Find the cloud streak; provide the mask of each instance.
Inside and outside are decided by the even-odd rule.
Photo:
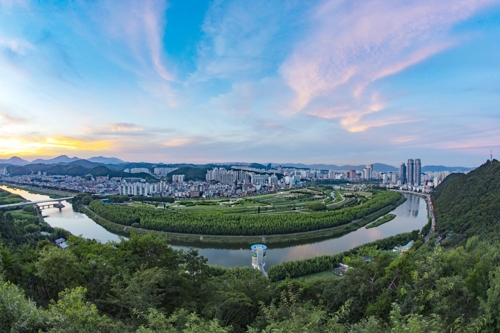
[[[166,66],[166,56],[165,47],[163,40],[167,23],[166,18],[167,2],[164,0],[146,0],[142,1],[127,0],[119,2],[107,1],[95,4],[82,4],[83,8],[93,17],[94,23],[105,32],[109,42],[115,43],[117,42],[122,43],[130,51],[123,54],[117,53],[115,48],[112,48],[108,45],[100,45],[105,49],[111,49],[114,57],[120,59],[126,59],[128,55],[132,54],[139,63],[143,65],[143,70],[150,74],[154,73],[156,77],[168,81],[175,81],[176,79],[170,68]],[[101,29],[89,30],[93,32],[86,38],[92,38],[94,33]],[[129,65],[129,69],[138,71],[138,68]],[[130,62],[127,60],[121,60],[125,63]],[[140,70],[137,74],[141,74]]]
[[[494,47],[500,28],[497,17],[500,7],[492,0],[434,2],[430,0],[413,1],[353,0],[278,1],[213,0],[201,8],[180,1],[169,3],[165,0],[83,1],[57,3],[1,1],[0,22],[0,108],[0,138],[9,151],[18,151],[24,145],[27,151],[59,152],[101,147],[132,160],[166,157],[171,161],[237,160],[309,161],[335,163],[361,162],[392,149],[395,156],[418,150],[433,151],[440,157],[446,146],[456,154],[495,141],[498,109],[500,99],[494,87],[500,86],[499,48]],[[487,127],[490,137],[480,137]]]
[[[21,155],[50,155],[72,151],[107,151],[111,149],[112,145],[110,141],[98,141],[92,140],[58,136],[50,137],[43,137],[39,138],[35,137],[6,137],[0,136],[0,155],[10,155],[14,154]]]
[[[457,42],[450,34],[449,30],[454,24],[471,16],[478,10],[493,3],[493,1],[456,1],[452,3],[423,0],[416,2],[384,1],[325,1],[308,14],[309,20],[315,23],[309,34],[297,43],[293,52],[280,67],[280,73],[287,84],[295,93],[295,97],[287,111],[288,114],[304,112],[322,117],[327,113],[329,118],[340,118],[342,126],[349,130],[364,131],[372,126],[353,126],[367,114],[382,111],[375,110],[370,102],[375,92],[371,85],[376,81],[399,72],[451,47]],[[350,105],[351,110],[338,109],[338,100]],[[319,104],[324,111],[320,112],[314,110]]]

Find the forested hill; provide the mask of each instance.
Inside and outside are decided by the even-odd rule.
[[[176,250],[169,247],[166,236],[156,233],[134,234],[118,243],[102,243],[70,235],[39,220],[35,210],[29,207],[0,213],[0,332],[59,333],[65,332],[130,333],[246,333],[275,332],[302,333],[306,332],[371,333],[403,332],[492,333],[500,332],[500,246],[497,238],[499,220],[498,215],[500,162],[496,161],[481,167],[467,175],[452,175],[436,189],[434,205],[438,216],[439,232],[458,230],[466,239],[453,236],[437,243],[434,235],[427,243],[419,236],[410,249],[400,254],[389,250],[397,236],[401,246],[408,241],[399,235],[331,257],[326,256],[287,262],[272,274],[275,278],[268,279],[250,267],[227,269],[207,265],[207,260],[193,251]],[[290,272],[311,271],[308,266],[319,266],[326,270],[320,275],[281,280]],[[333,274],[332,268],[341,262],[350,267],[341,278]],[[67,238],[68,248],[63,250],[53,243],[59,237]],[[4,200],[16,200],[4,194]]]
[[[436,189],[434,195],[434,205],[437,223],[437,229],[442,233],[450,231],[466,237],[477,235],[484,239],[489,239],[500,240],[500,162],[496,160],[487,162],[468,174],[453,174],[447,177]]]

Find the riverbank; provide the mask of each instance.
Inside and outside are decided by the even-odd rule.
[[[26,185],[21,184],[2,181],[0,185],[4,185],[15,189],[24,190],[35,194],[46,195],[53,199],[68,197],[73,196],[79,192],[71,192],[48,188],[38,187]]]
[[[372,223],[366,226],[367,229],[374,228],[386,223],[394,219],[397,216],[394,214],[388,214],[378,219]]]
[[[279,242],[265,242],[268,246],[266,268],[288,261],[305,259],[347,251],[355,247],[384,238],[422,228],[427,222],[425,201],[419,197],[405,193],[406,202],[400,205],[391,212],[397,215],[395,219],[388,223],[373,229],[358,228],[357,230],[343,234],[331,236],[327,233],[322,237],[307,238],[295,240],[283,239]],[[226,267],[247,266],[251,264],[251,258],[248,245],[253,241],[248,239],[243,242],[239,239],[230,240],[224,239],[211,239],[200,241],[198,237],[191,238],[187,242],[185,237],[170,237],[166,240],[172,248],[187,251],[194,249],[201,255],[208,259],[208,264]],[[75,235],[80,235],[85,238],[98,240],[102,242],[121,242],[120,237],[116,235],[128,236],[113,229],[103,227],[103,223],[97,223],[86,215],[72,209],[72,203],[67,203],[60,213],[57,209],[47,209],[42,212],[47,216],[46,221],[53,227],[63,228]],[[49,199],[46,195],[33,194],[24,190],[11,189],[5,188],[10,192],[20,195],[24,198],[32,201]],[[121,231],[125,226],[113,226]],[[261,238],[256,237],[255,242],[260,243]]]

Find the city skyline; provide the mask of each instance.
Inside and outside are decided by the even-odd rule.
[[[235,1],[123,1],[75,2],[54,4],[24,0],[0,0],[0,160],[15,156],[30,159],[53,157],[64,154],[84,158],[101,155],[116,157],[130,162],[201,163],[240,161],[346,165],[380,161],[398,167],[405,156],[417,156],[430,165],[477,167],[500,148],[499,116],[500,56],[500,5],[494,0],[438,2],[428,0],[404,3],[393,1],[314,1],[306,3],[298,1],[255,2]]]
[[[353,167],[357,167],[359,171],[363,174],[363,178],[370,179],[371,171],[386,172],[393,172],[397,174],[399,179],[406,183],[407,173],[407,163],[403,162],[399,168],[395,165],[382,162],[373,162],[369,164],[344,164],[326,163],[310,164],[304,163],[267,161],[263,162],[255,161],[231,161],[207,163],[171,163],[167,161],[127,161],[121,160],[115,157],[105,156],[95,156],[88,158],[70,157],[66,155],[62,155],[55,157],[50,157],[46,159],[40,158],[23,158],[15,156],[5,159],[0,159],[0,165],[14,165],[22,166],[32,164],[36,164],[55,165],[60,164],[71,165],[71,163],[81,160],[87,160],[97,164],[107,165],[108,164],[144,164],[153,166],[157,164],[159,169],[165,169],[165,175],[173,169],[170,167],[162,167],[163,164],[167,166],[172,164],[183,165],[187,165],[191,164],[200,165],[250,165],[256,163],[261,164],[265,169],[273,167],[277,167],[308,168],[322,170],[348,170]],[[441,165],[423,164],[427,168],[432,167],[445,168],[450,170],[454,169],[461,172],[461,169],[472,170],[478,166],[469,167],[461,165]],[[416,158],[414,164],[418,161],[419,167],[414,169],[411,173],[415,176],[421,172],[421,160]],[[374,165],[377,165],[383,169],[374,170]],[[394,170],[387,170],[387,167],[394,168]],[[364,176],[366,171],[368,177]],[[336,167],[332,169],[327,167]],[[413,160],[409,159],[408,163]],[[344,167],[346,169],[338,169]]]

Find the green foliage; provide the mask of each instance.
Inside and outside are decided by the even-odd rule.
[[[268,272],[269,279],[274,282],[276,281],[283,280],[287,277],[293,278],[326,271],[331,270],[342,262],[344,257],[359,253],[360,250],[367,246],[376,247],[385,250],[390,250],[398,245],[405,244],[412,240],[416,240],[418,237],[418,230],[409,233],[405,233],[383,239],[357,247],[348,251],[332,255],[319,256],[307,259],[290,261],[285,262],[271,266]]]
[[[172,203],[175,201],[174,197],[154,197],[138,196],[134,196],[130,199],[134,201],[145,202],[159,202],[164,203],[162,202],[168,203]]]
[[[446,186],[436,192],[436,205],[442,220],[468,237],[463,241],[454,242],[452,247],[436,245],[432,238],[425,244],[417,231],[384,239],[340,254],[284,263],[270,267],[268,280],[250,267],[232,269],[208,266],[206,260],[195,251],[178,251],[171,248],[160,234],[133,235],[123,242],[101,244],[95,241],[71,236],[61,229],[54,229],[54,235],[65,235],[71,245],[66,251],[56,247],[51,240],[41,240],[30,234],[25,234],[25,228],[34,224],[22,225],[21,216],[31,212],[24,210],[0,215],[0,281],[0,332],[111,332],[135,333],[166,332],[213,332],[218,333],[237,332],[342,332],[363,333],[408,332],[491,333],[500,331],[500,246],[495,236],[484,232],[495,230],[494,197],[473,187],[459,202],[476,202],[483,210],[456,224],[446,216],[448,208],[453,215],[461,207],[454,207],[447,191],[458,189],[456,181],[468,181],[462,175],[442,183]],[[333,268],[340,261],[351,266],[342,278],[325,276],[308,279],[286,279]],[[484,186],[486,178],[494,183],[497,175],[491,172],[495,162],[473,175],[473,179]],[[400,256],[390,251],[394,246],[407,243],[410,239],[417,240],[411,249]],[[385,207],[353,224],[366,223],[384,213]],[[482,228],[476,220],[491,218],[493,222]],[[441,207],[450,203],[453,207]]]
[[[25,199],[18,195],[10,193],[10,192],[0,189],[0,205],[14,204],[17,203],[23,202],[26,200]]]
[[[325,211],[327,208],[325,204],[324,203],[316,202],[318,203],[313,203],[308,206],[309,209],[313,211]]]
[[[185,167],[181,167],[174,171],[168,174],[167,177],[168,181],[172,182],[172,176],[175,175],[181,175],[181,174],[185,175],[185,181],[194,181],[198,180],[201,181],[205,180],[208,169],[209,170],[214,169],[211,167],[199,167],[183,166]]]
[[[43,327],[45,322],[45,317],[43,311],[38,310],[36,303],[30,300],[25,298],[23,290],[9,282],[3,282],[0,278],[0,332],[35,332]]]
[[[428,218],[428,223],[426,223],[426,225],[422,228],[421,233],[421,234],[425,236],[426,235],[428,234],[431,229],[432,225],[432,220],[430,216]]]
[[[187,333],[228,333],[232,331],[230,327],[222,327],[217,320],[204,320],[195,313],[188,313],[182,309],[173,314],[168,318],[162,313],[154,309],[149,309],[149,312],[145,315],[139,312],[139,315],[145,318],[149,324],[143,325],[135,332],[138,333],[176,333],[180,331]],[[179,327],[177,330],[175,326]]]
[[[105,321],[105,317],[99,315],[97,307],[92,303],[85,301],[85,296],[86,290],[82,287],[78,287],[72,290],[67,289],[59,294],[59,299],[57,302],[53,301],[49,304],[49,309],[47,313],[50,330],[48,332],[52,333],[81,332],[98,332],[102,330],[102,326]]]
[[[318,212],[310,214],[299,214],[289,215],[275,214],[271,215],[257,214],[252,215],[246,214],[234,214],[183,212],[182,214],[163,210],[157,210],[152,207],[127,207],[105,204],[98,200],[91,201],[89,208],[101,217],[113,222],[130,226],[140,220],[141,227],[147,229],[171,232],[212,235],[269,235],[311,231],[344,225],[355,220],[361,219],[384,208],[392,210],[394,204],[402,198],[401,194],[392,191],[388,191],[376,195],[365,203],[361,205],[334,211]],[[369,223],[368,219],[362,223]]]
[[[49,298],[57,298],[58,293],[67,288],[72,288],[78,286],[81,281],[81,275],[80,268],[76,256],[70,251],[64,250],[55,246],[48,246],[41,251],[37,262],[35,263],[36,275],[44,281],[45,285],[45,289]]]
[[[366,229],[377,227],[390,221],[392,220],[397,216],[394,214],[388,214],[380,218],[374,222],[366,226]]]
[[[470,237],[474,235],[480,235],[485,239],[492,239],[496,241],[500,241],[500,211],[498,208],[498,203],[500,199],[500,162],[493,160],[493,162],[487,162],[478,168],[467,174],[453,175],[448,176],[437,188],[433,195],[434,208],[436,216],[437,229],[442,233],[449,232],[457,234],[457,238]]]

